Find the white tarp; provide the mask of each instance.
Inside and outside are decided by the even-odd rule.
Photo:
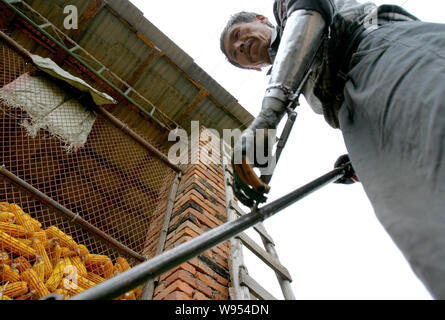
[[[96,117],[93,111],[88,109],[80,104],[75,98],[71,97],[47,77],[37,76],[32,76],[27,73],[22,75],[12,82],[0,89],[0,102],[3,104],[13,108],[20,108],[26,111],[28,118],[22,121],[21,125],[25,127],[30,136],[35,137],[40,129],[46,130],[61,140],[65,145],[66,151],[75,151],[86,143],[89,134],[94,124]],[[90,86],[80,78],[75,77],[62,69],[50,59],[40,57],[33,55],[32,59],[37,66],[51,76],[64,81],[84,92],[89,92],[97,105],[112,104],[117,102],[106,94],[98,91]]]

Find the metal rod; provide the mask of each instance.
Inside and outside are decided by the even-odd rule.
[[[163,225],[161,229],[161,234],[160,234],[157,248],[155,256],[161,255],[163,251],[165,246],[166,238],[167,238],[169,225],[171,221],[171,215],[173,211],[174,204],[177,194],[179,184],[182,176],[180,172],[176,176],[174,181],[171,187],[170,193],[168,198],[168,202],[166,207]],[[141,300],[152,300],[154,292],[155,286],[155,282],[158,282],[158,277],[155,278],[148,281],[145,287],[142,295]]]
[[[82,227],[111,245],[123,253],[132,257],[139,261],[145,261],[145,258],[108,235],[71,211],[29,184],[6,169],[6,166],[0,166],[0,174],[4,176],[13,183],[24,189],[30,193],[36,198],[64,216],[68,219],[78,224]]]
[[[166,155],[158,150],[158,149],[148,142],[142,137],[131,129],[123,122],[101,107],[98,107],[94,109],[99,113],[116,127],[135,140],[150,152],[155,155],[168,166],[177,172],[182,172],[182,169],[178,166],[170,162],[170,161]]]
[[[8,45],[14,48],[16,52],[23,56],[23,57],[29,61],[32,61],[31,54],[19,44],[14,40],[8,36],[8,35],[1,31],[0,32],[0,38],[5,41]]]
[[[70,300],[97,300],[114,299],[149,280],[154,278],[209,249],[222,243],[260,222],[261,222],[322,187],[342,177],[345,173],[346,164],[345,166],[335,169],[300,188],[260,208],[245,215],[234,221],[228,222],[222,225],[188,241],[164,253],[138,265],[129,270],[72,297]]]

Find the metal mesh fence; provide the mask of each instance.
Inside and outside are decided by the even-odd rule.
[[[2,235],[8,239],[0,239],[0,258],[10,263],[0,261],[0,285],[6,297],[8,292],[14,298],[37,299],[48,286],[62,294],[73,295],[80,289],[66,289],[60,282],[54,289],[50,282],[51,273],[41,267],[42,258],[40,254],[29,255],[26,259],[44,284],[44,288],[34,288],[28,274],[21,271],[21,267],[12,261],[24,256],[11,248],[9,236],[37,251],[38,245],[36,232],[43,232],[47,240],[44,247],[54,272],[58,263],[56,245],[66,252],[60,257],[82,262],[89,272],[82,277],[81,290],[94,284],[83,279],[92,274],[107,278],[122,270],[119,257],[124,257],[131,266],[140,261],[146,244],[156,242],[156,233],[147,239],[150,230],[156,229],[165,206],[175,171],[169,167],[137,141],[99,114],[84,145],[76,151],[67,152],[64,143],[48,130],[39,129],[32,137],[23,124],[30,119],[29,113],[15,106],[0,104],[0,163],[10,172],[26,182],[117,242],[131,254],[125,255],[109,242],[101,240],[91,231],[80,226],[74,221],[61,216],[38,197],[11,182],[0,175],[0,202],[6,202],[3,206],[4,217]],[[4,43],[0,43],[0,87],[4,86],[18,79],[22,75],[33,71],[34,67]],[[14,203],[42,226],[32,231],[16,234],[9,232],[8,226],[24,227],[16,220],[17,212],[11,212]],[[65,236],[52,234],[51,227],[55,227],[75,241],[76,246],[65,243],[61,239]],[[24,282],[28,284],[27,292],[14,293],[15,288],[22,289],[14,282]],[[61,114],[59,120],[69,128],[74,120]],[[34,90],[36,101],[45,100],[45,91]],[[8,276],[11,270],[19,276],[19,281],[12,281]],[[91,255],[86,255],[81,245],[85,246]],[[70,260],[65,260],[65,267],[70,266]],[[33,83],[24,83],[29,87]],[[137,297],[140,292],[133,292]]]

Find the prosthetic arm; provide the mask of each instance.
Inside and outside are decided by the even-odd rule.
[[[253,206],[254,200],[262,203],[266,200],[263,194],[269,192],[269,186],[255,174],[252,167],[261,167],[258,162],[256,149],[260,148],[270,155],[271,149],[269,135],[274,133],[276,128],[286,111],[288,104],[298,98],[294,94],[305,78],[314,60],[315,56],[332,21],[334,10],[331,0],[296,0],[292,1],[282,1],[281,5],[287,5],[287,19],[278,50],[275,58],[269,83],[264,96],[260,113],[243,133],[235,145],[234,151],[233,164],[235,180],[234,191],[240,201],[248,206]]]

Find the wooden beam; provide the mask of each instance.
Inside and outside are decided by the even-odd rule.
[[[252,295],[261,300],[278,300],[258,283],[258,282],[248,275],[246,271],[242,268],[240,268],[240,284],[248,287]]]
[[[160,56],[161,56],[161,52],[155,49],[153,49],[137,67],[129,78],[130,79],[126,80],[127,84],[132,87],[135,85],[142,75],[147,69],[151,62],[156,58]],[[129,87],[122,87],[121,90],[125,92],[128,88]]]
[[[278,261],[263,249],[253,240],[244,233],[237,236],[246,247],[266,264],[276,272],[279,273],[282,278],[292,282],[292,279],[287,269]]]
[[[181,125],[181,124],[197,107],[208,95],[209,97],[209,92],[206,90],[202,88],[199,92],[194,98],[188,106],[187,108],[182,115],[176,122]]]

